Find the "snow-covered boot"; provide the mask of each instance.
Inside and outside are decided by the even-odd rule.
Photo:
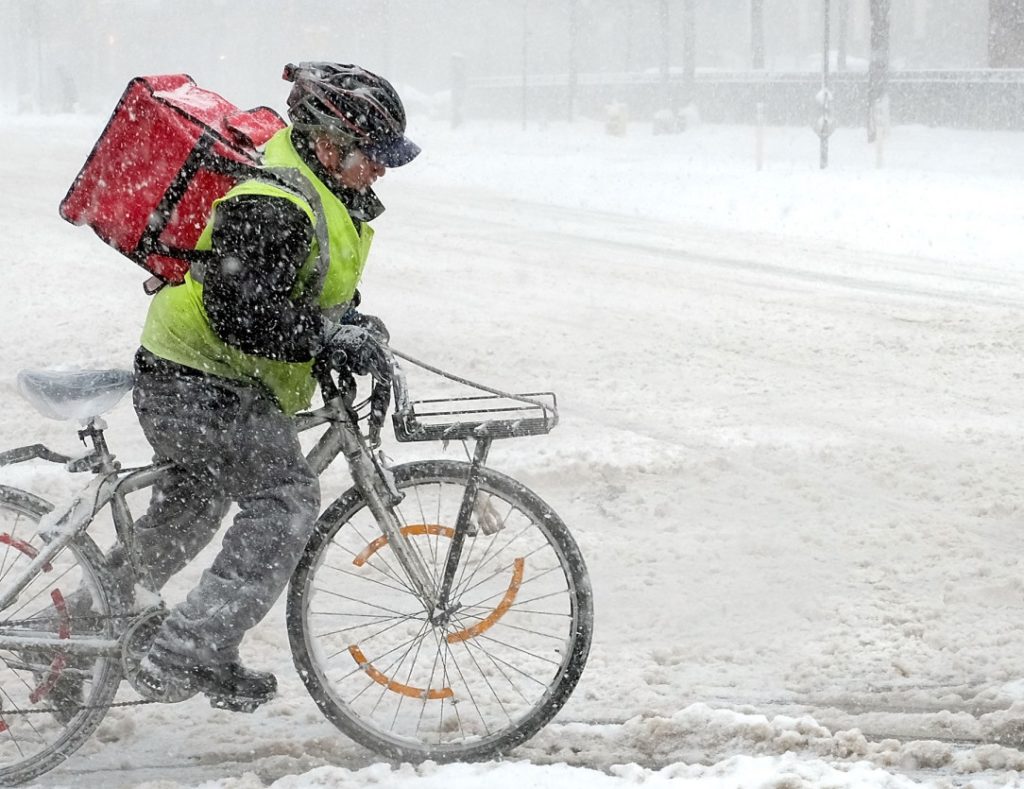
[[[277,683],[274,674],[247,669],[236,661],[209,666],[191,665],[163,650],[153,649],[142,661],[133,683],[141,695],[150,700],[167,703],[182,701],[201,691],[210,699],[211,706],[234,711],[251,712],[276,695]]]
[[[211,706],[234,711],[251,712],[275,696],[277,689],[277,680],[273,674],[249,669],[236,662],[232,662],[215,666],[199,667],[195,670],[205,694],[210,700]]]

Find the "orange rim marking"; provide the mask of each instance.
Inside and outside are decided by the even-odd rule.
[[[33,559],[37,556],[38,552],[35,548],[28,543],[22,540],[14,538],[9,534],[5,533],[0,534],[0,544],[5,544],[15,548]],[[44,571],[49,572],[52,570],[52,565],[48,562],[43,565]]]
[[[34,704],[45,698],[57,683],[67,662],[64,653],[58,653],[50,664],[48,677],[32,691],[29,697],[30,702]],[[58,639],[70,639],[70,625],[66,602],[59,589],[53,589],[51,593],[51,598],[60,618],[58,629]]]
[[[514,561],[514,570],[512,578],[503,598],[493,611],[485,618],[467,629],[451,633],[447,637],[448,643],[455,643],[467,640],[481,634],[491,628],[509,609],[513,604],[520,588],[524,572],[525,560],[517,557]]]
[[[372,680],[392,691],[407,697],[434,700],[454,697],[453,690],[449,687],[438,689],[421,689],[406,685],[390,679],[366,660],[365,656],[357,645],[350,645],[348,649],[356,662]]]
[[[452,528],[436,524],[414,524],[403,527],[400,531],[404,536],[413,536],[426,534],[439,535],[450,538],[454,536],[454,532]],[[357,566],[363,566],[369,558],[387,543],[388,539],[385,534],[375,539],[357,556],[353,560],[353,564]]]

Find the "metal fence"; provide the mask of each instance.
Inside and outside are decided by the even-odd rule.
[[[684,108],[691,97],[705,122],[754,124],[759,103],[769,124],[808,125],[821,113],[815,97],[821,87],[821,75],[811,72],[788,73],[697,71],[691,83],[675,71],[666,79],[657,74],[581,74],[573,87],[566,74],[465,80],[462,116],[522,118],[533,121],[566,120],[568,107],[573,107],[577,115],[604,118],[610,105],[626,105],[631,119],[651,119],[659,110]],[[1024,130],[1024,69],[890,72],[889,81],[890,109],[892,123],[983,129]],[[867,73],[841,72],[831,75],[832,109],[838,125],[863,125],[867,116]]]

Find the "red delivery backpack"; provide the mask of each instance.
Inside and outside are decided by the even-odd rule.
[[[101,239],[154,275],[145,285],[150,294],[166,284],[180,284],[196,254],[192,249],[206,226],[213,202],[241,180],[252,175],[261,161],[257,149],[286,124],[279,115],[266,106],[242,111],[216,93],[198,87],[188,74],[136,77],[128,85],[103,132],[60,206],[60,215],[70,223],[90,226]]]

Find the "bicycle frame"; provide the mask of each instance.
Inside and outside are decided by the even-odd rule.
[[[348,378],[340,390],[329,373],[318,377],[326,405],[296,415],[296,431],[303,432],[326,424],[328,428],[305,457],[315,476],[322,475],[340,454],[344,455],[352,479],[411,582],[432,623],[442,623],[452,616],[451,593],[476,501],[479,469],[485,464],[493,439],[549,432],[558,419],[553,393],[549,402],[537,400],[535,395],[510,395],[450,375],[397,352],[393,353],[453,380],[476,387],[495,396],[507,396],[541,413],[541,418],[517,415],[514,421],[477,421],[449,426],[425,426],[420,423],[398,362],[392,359],[392,382],[396,404],[395,435],[398,440],[474,440],[476,444],[462,501],[439,587],[435,585],[421,558],[405,538],[393,509],[402,499],[378,444],[390,391],[387,385],[376,385],[370,398],[371,416],[368,436],[359,430],[358,416],[351,404],[355,386]],[[118,541],[125,547],[134,581],[153,591],[133,551],[133,522],[127,499],[128,494],[155,484],[171,468],[169,464],[122,469],[105,443],[103,420],[95,416],[78,435],[92,440],[93,450],[83,457],[71,458],[37,444],[0,453],[0,466],[36,457],[63,464],[72,472],[90,471],[95,475],[64,511],[44,517],[39,533],[47,543],[0,594],[0,611],[8,608],[51,560],[89,526],[103,507],[110,506]],[[70,635],[62,639],[28,629],[0,632],[0,650],[55,647],[87,654],[120,655],[120,641]],[[440,414],[475,412],[441,410]],[[492,407],[478,411],[489,417]]]
[[[360,431],[356,414],[342,396],[337,396],[320,409],[295,416],[299,433],[325,424],[329,427],[306,456],[311,468],[318,476],[340,455],[345,457],[353,480],[412,583],[430,618],[447,617],[448,598],[477,495],[476,470],[486,461],[491,439],[479,438],[440,589],[435,588],[419,554],[408,544],[392,508],[402,500],[381,452]],[[69,470],[90,470],[96,474],[64,511],[50,513],[41,524],[40,534],[47,543],[0,594],[0,611],[9,607],[48,563],[89,526],[104,507],[110,506],[118,541],[126,548],[135,581],[147,589],[145,573],[141,572],[133,550],[133,521],[126,498],[129,494],[154,485],[171,466],[166,463],[122,470],[107,447],[103,435],[104,423],[99,417],[92,419],[81,435],[93,438],[93,453],[73,461],[39,446],[16,449],[0,455],[0,464],[36,457],[67,463]],[[0,649],[52,648],[84,654],[117,656],[121,650],[120,640],[70,634],[64,638],[28,630],[7,630],[0,635]],[[395,380],[396,391],[404,398],[404,382],[399,374]]]

